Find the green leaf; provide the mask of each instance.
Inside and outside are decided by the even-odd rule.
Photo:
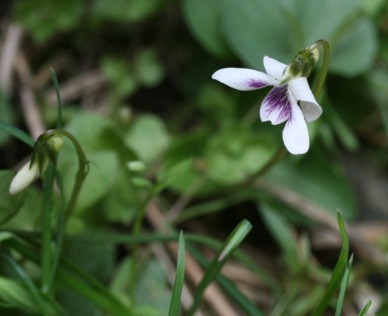
[[[184,18],[190,29],[190,30],[199,42],[212,53],[220,57],[228,57],[230,53],[221,32],[221,16],[220,12],[222,1],[218,0],[183,0],[182,3]]]
[[[253,132],[248,131],[243,127],[235,126],[214,137],[207,150],[206,159],[209,178],[217,182],[228,185],[235,184],[242,181],[251,175],[256,173],[270,161],[276,150],[276,146],[265,133]]]
[[[311,316],[319,316],[323,314],[326,308],[329,304],[331,299],[335,292],[338,288],[344,275],[348,263],[349,249],[349,241],[347,233],[343,219],[341,214],[337,212],[337,216],[339,228],[342,239],[342,245],[341,252],[331,276],[329,283],[323,297]]]
[[[236,286],[235,284],[219,273],[217,277],[217,282],[226,293],[230,296],[231,300],[237,304],[247,316],[260,316],[264,315],[255,305],[255,304],[243,294],[241,292]],[[210,270],[211,263],[195,248],[188,243],[188,249],[193,256],[200,264]]]
[[[2,277],[0,277],[0,299],[1,305],[5,305],[9,307],[17,308],[27,313],[39,314],[40,310],[34,302],[30,294],[20,282],[13,281],[13,280]],[[54,313],[49,313],[52,315]]]
[[[56,33],[60,31],[67,31],[76,27],[82,13],[85,4],[77,0],[59,1],[53,2],[49,0],[35,0],[37,1],[22,0],[15,3],[14,12],[17,21],[27,30],[32,33],[34,40],[38,42],[42,42],[48,39]]]
[[[116,153],[109,151],[97,151],[95,152],[88,152],[87,156],[90,162],[89,165],[89,172],[84,182],[77,202],[76,209],[78,211],[82,211],[90,207],[108,193],[113,186],[117,178],[119,170],[119,162]],[[58,167],[63,177],[63,183],[65,194],[68,198],[72,189],[75,180],[75,176],[78,169],[75,156],[70,155],[60,161]]]
[[[9,190],[10,184],[14,176],[14,172],[7,170],[0,170],[0,215],[1,213],[0,220],[0,224],[3,225],[14,217],[19,212],[24,200],[21,196],[17,195],[17,196],[9,194]]]
[[[170,142],[170,136],[163,122],[157,116],[146,114],[145,115],[139,116],[131,127],[126,136],[125,141],[126,145],[137,153],[138,156],[143,160],[147,162],[154,160],[164,151],[166,150]]]
[[[312,44],[321,38],[330,41],[332,48],[330,71],[349,76],[353,76],[363,73],[371,66],[376,53],[377,43],[376,31],[370,21],[361,15],[361,7],[359,2],[350,0],[330,0],[326,1],[314,0],[296,0],[288,1],[276,0],[272,1],[258,0],[249,0],[243,1],[225,0],[223,10],[224,22],[224,34],[233,50],[244,63],[253,68],[262,69],[262,57],[268,55],[284,63],[289,63],[298,51]]]
[[[134,22],[139,21],[146,18],[154,13],[161,7],[162,1],[160,0],[133,0],[129,1],[125,0],[113,0],[108,2],[104,0],[95,0],[93,3],[92,12],[95,19],[99,20],[117,22],[117,21],[124,22]]]
[[[253,68],[259,69],[263,69],[262,61],[264,56],[268,55],[285,63],[289,62],[293,55],[296,51],[290,54],[289,47],[290,33],[292,32],[282,12],[279,0],[268,1],[264,0],[248,0],[242,1],[228,0],[224,0],[222,14],[224,19],[223,28],[224,35],[228,43],[239,58],[247,65]]]
[[[341,284],[339,296],[337,300],[336,312],[335,316],[341,316],[342,312],[342,310],[345,298],[346,291],[350,276],[350,272],[352,267],[353,259],[353,255],[352,255],[349,260],[345,270],[343,278]]]
[[[297,157],[293,157],[287,160],[281,162],[264,176],[273,183],[290,189],[302,195],[306,198],[323,207],[334,215],[337,209],[341,209],[346,218],[350,218],[354,216],[357,209],[355,194],[346,177],[343,167],[326,153],[315,148],[310,148],[310,152],[301,159]]]
[[[351,77],[359,75],[369,70],[373,64],[376,56],[378,45],[377,36],[375,28],[371,21],[365,19],[361,19],[353,23],[355,24],[345,33],[334,47],[330,67],[331,72]]]
[[[105,76],[111,84],[114,95],[119,98],[130,96],[138,89],[139,84],[137,79],[134,73],[128,60],[122,58],[104,57],[101,63],[101,69]]]
[[[32,137],[23,131],[13,126],[9,125],[5,123],[0,122],[0,129],[16,138],[17,138],[22,141],[26,144],[31,147],[33,147],[34,143],[34,140],[31,138]]]
[[[11,125],[14,123],[14,115],[13,108],[10,103],[9,96],[5,92],[0,89],[0,116],[1,120],[0,125],[0,130],[4,130],[0,134],[0,144],[4,144],[8,140],[10,135],[18,136],[24,138],[27,142],[27,144],[31,146],[33,143],[31,137],[25,137],[24,133]]]
[[[369,309],[372,303],[371,301],[368,301],[361,311],[358,316],[366,316]],[[381,314],[377,314],[375,315],[379,315]]]
[[[170,305],[169,312],[168,316],[179,316],[181,301],[181,297],[182,289],[184,284],[185,268],[185,242],[184,237],[182,231],[179,235],[178,254],[177,266],[176,271],[175,279],[172,291],[172,295]]]
[[[153,313],[147,315],[168,315],[169,306],[171,295],[171,293],[167,286],[167,282],[165,272],[159,261],[154,260],[144,263],[138,277],[136,287],[136,303],[140,305],[152,307]],[[139,260],[137,257],[133,260]]]
[[[300,266],[298,258],[298,255],[295,243],[295,239],[293,233],[292,228],[285,220],[277,211],[273,206],[268,204],[264,202],[259,204],[258,208],[262,217],[267,228],[271,233],[275,240],[278,244],[281,250],[288,267],[295,271]]]
[[[202,279],[198,285],[194,297],[194,301],[192,305],[187,314],[189,315],[193,315],[199,306],[203,296],[205,290],[210,283],[214,281],[219,274],[222,268],[226,262],[233,253],[244,239],[252,228],[252,226],[248,220],[242,220],[231,233],[228,237],[223,246],[216,257],[215,257],[207,268],[204,275]]]
[[[85,152],[93,150],[98,150],[102,149],[102,139],[104,135],[112,126],[111,122],[106,118],[100,115],[93,113],[88,113],[82,112],[73,117],[72,120],[66,125],[66,130],[73,134],[76,138]],[[65,144],[63,148],[61,149],[60,156],[67,154]],[[71,145],[70,150],[72,155],[74,150]]]
[[[386,88],[388,84],[388,75],[386,71],[377,69],[368,75],[368,80],[369,86],[372,92],[372,96],[376,101],[381,117],[384,127],[386,135],[388,135],[388,92]]]
[[[133,62],[134,71],[134,75],[139,83],[147,87],[152,87],[157,85],[162,79],[164,75],[164,69],[161,63],[158,59],[155,50],[151,48],[145,48],[138,53],[135,58]]]

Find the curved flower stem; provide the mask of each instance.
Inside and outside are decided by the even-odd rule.
[[[47,131],[47,135],[51,134],[55,134],[63,136],[69,139],[74,147],[76,151],[78,158],[78,170],[76,176],[75,183],[67,206],[65,210],[65,221],[70,216],[76,204],[80,191],[81,187],[86,176],[88,172],[88,161],[79,143],[75,137],[69,132],[63,129],[55,129]]]
[[[323,87],[328,71],[330,59],[330,47],[329,43],[325,40],[320,39],[316,42],[312,45],[317,47],[321,46],[323,49],[323,54],[324,56],[322,65],[321,70],[319,74],[319,76],[313,92],[316,99],[319,99],[320,96],[322,91]]]
[[[42,270],[42,275],[41,279],[42,285],[42,291],[48,294],[51,293],[53,281],[57,266],[58,266],[59,254],[61,250],[64,222],[71,214],[76,204],[82,184],[88,171],[88,162],[84,153],[78,141],[72,134],[65,130],[61,129],[54,129],[48,131],[41,136],[49,137],[53,135],[57,136],[59,135],[68,138],[72,143],[75,148],[78,158],[79,166],[75,182],[67,207],[63,209],[60,215],[60,220],[58,224],[56,254],[53,253],[52,234],[52,216],[53,202],[52,198],[55,175],[55,160],[50,162],[44,181],[44,194],[42,208],[42,232],[41,236],[42,240],[42,256],[41,260]],[[60,191],[63,192],[63,191],[60,185]]]

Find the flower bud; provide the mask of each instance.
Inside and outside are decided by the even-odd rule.
[[[30,161],[28,161],[17,173],[12,180],[9,190],[10,194],[15,194],[23,190],[39,177],[39,167],[38,163]]]

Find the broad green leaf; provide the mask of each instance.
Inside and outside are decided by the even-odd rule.
[[[290,54],[289,47],[290,35],[292,31],[288,22],[282,12],[279,0],[268,1],[266,0],[247,0],[243,1],[225,0],[223,2],[222,14],[224,19],[223,28],[224,35],[230,46],[236,54],[247,66],[258,69],[263,69],[262,61],[264,56],[268,55],[285,63],[289,62],[295,52]]]
[[[131,96],[138,88],[139,84],[137,79],[134,74],[130,64],[128,60],[123,58],[104,57],[101,63],[101,68],[103,73],[110,83],[112,87],[112,92],[115,96],[119,98]]]
[[[108,221],[113,222],[117,222],[125,224],[129,224],[133,218],[134,215],[140,206],[143,201],[143,197],[144,189],[136,187],[132,183],[132,177],[128,172],[124,171],[120,171],[110,191],[107,195],[102,202],[102,209],[105,217]]]
[[[182,3],[184,17],[192,33],[204,47],[214,54],[220,57],[226,57],[230,55],[229,49],[226,44],[221,32],[221,16],[220,12],[222,0],[183,0]]]
[[[136,152],[139,158],[147,162],[154,160],[162,153],[166,150],[170,142],[170,136],[162,120],[155,116],[146,113],[145,115],[139,116],[129,130],[125,138],[125,142],[127,146]]]
[[[59,1],[53,2],[49,0],[37,0],[35,1],[23,0],[16,3],[15,2],[14,13],[17,20],[27,30],[31,33],[35,41],[42,42],[48,39],[57,32],[61,32],[68,31],[76,27],[82,14],[84,3],[77,0]]]
[[[292,228],[275,208],[267,203],[260,203],[259,207],[260,213],[268,230],[270,231],[273,237],[279,246],[281,250],[288,267],[295,272],[300,266],[298,256],[295,239]]]
[[[260,171],[273,156],[276,150],[276,146],[266,134],[257,132],[252,133],[242,127],[236,126],[218,135],[214,138],[207,149],[206,159],[208,175],[214,181],[224,184],[234,184],[244,180],[249,176]]]
[[[152,308],[148,310],[152,313],[145,315],[154,315],[152,312],[158,311],[156,315],[168,315],[170,296],[171,298],[171,291],[167,287],[167,282],[164,269],[158,261],[149,261],[144,264],[142,269],[139,273],[139,277],[137,281],[136,292],[136,301],[138,305],[148,306]]]
[[[360,19],[353,24],[349,31],[339,38],[338,44],[334,46],[330,67],[331,72],[347,76],[354,76],[359,75],[367,71],[372,65],[376,56],[378,43],[377,42],[377,34],[374,25],[369,21],[365,19]]]
[[[346,178],[345,171],[338,162],[329,157],[327,153],[320,151],[316,148],[311,148],[309,154],[300,159],[297,158],[285,160],[280,163],[274,168],[270,170],[266,176],[269,181],[282,187],[287,187],[326,209],[334,215],[339,208],[343,211],[344,217],[351,218],[354,216],[357,209],[356,204],[355,194],[350,184]]]
[[[284,63],[289,63],[298,51],[312,44],[318,39],[326,39],[331,43],[332,52],[330,68],[332,72],[348,76],[354,76],[366,71],[371,65],[376,52],[377,44],[376,32],[369,20],[361,14],[361,6],[359,1],[347,0],[330,0],[326,1],[314,0],[293,0],[289,1],[277,0],[272,1],[258,0],[249,0],[243,1],[225,0],[223,10],[224,22],[224,35],[236,54],[248,66],[263,70],[262,61],[263,56],[268,55],[279,60]]]
[[[86,112],[81,112],[73,118],[66,127],[66,128],[78,141],[85,152],[92,150],[102,149],[102,138],[104,134],[108,129],[112,127],[111,122],[106,118],[100,115],[94,113]],[[65,155],[63,147],[60,153],[61,156]]]
[[[93,16],[97,21],[110,21],[115,22],[119,21],[124,22],[135,22],[139,21],[148,17],[157,11],[161,7],[162,1],[160,0],[133,0],[129,1],[125,0],[113,0],[109,1],[101,0],[97,0],[93,2],[92,12]]]
[[[81,190],[76,207],[76,211],[82,211],[90,207],[108,193],[111,189],[117,178],[119,169],[119,162],[116,154],[111,151],[97,151],[95,152],[88,152],[86,157],[90,160],[89,167],[89,172],[86,177]],[[70,196],[70,193],[74,184],[76,173],[78,169],[78,163],[74,154],[74,157],[68,156],[66,160],[62,159],[59,164],[59,169],[63,177],[63,184],[66,197]]]
[[[133,62],[134,71],[134,75],[139,83],[147,87],[152,87],[158,84],[162,79],[164,75],[164,69],[156,54],[155,50],[151,48],[145,48],[137,54]]]

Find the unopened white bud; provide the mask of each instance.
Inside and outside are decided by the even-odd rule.
[[[9,190],[10,194],[15,194],[23,190],[27,187],[34,181],[38,178],[39,174],[39,168],[38,163],[33,163],[32,165],[30,160],[19,170],[12,180]]]

